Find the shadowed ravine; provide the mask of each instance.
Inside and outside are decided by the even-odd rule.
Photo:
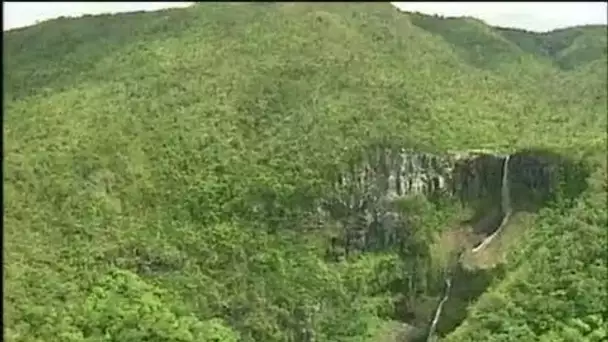
[[[508,167],[510,156],[506,155],[504,162],[503,173],[501,185],[501,201],[502,219],[497,229],[491,234],[486,238],[478,245],[472,249],[472,252],[475,253],[486,247],[502,230],[506,226],[511,214],[510,198],[509,191],[510,187],[508,181],[509,183],[508,172]]]
[[[508,154],[504,159],[502,172],[501,189],[501,201],[502,219],[498,227],[478,245],[474,247],[471,252],[476,253],[489,245],[494,238],[502,231],[507,224],[511,214],[510,195],[509,190],[510,188],[508,170],[510,156]],[[450,296],[452,279],[449,275],[445,280],[446,285],[445,294],[437,306],[433,320],[430,325],[429,332],[427,338],[427,342],[431,342],[435,334],[436,328],[444,306]]]
[[[465,224],[472,229],[470,234],[464,234],[449,253],[455,259],[446,266],[446,273],[442,280],[443,290],[425,328],[418,317],[415,324],[410,318],[402,320],[417,332],[407,337],[401,337],[400,341],[432,341],[439,335],[444,335],[456,327],[465,318],[467,305],[478,298],[497,275],[501,274],[502,267],[486,269],[471,269],[471,265],[463,266],[462,256],[467,253],[476,254],[485,249],[505,230],[515,210],[533,212],[564,195],[569,198],[576,197],[585,186],[586,172],[584,166],[550,152],[542,151],[521,151],[506,155],[475,151],[442,155],[375,147],[354,162],[338,177],[336,187],[338,196],[326,202],[322,210],[339,222],[341,234],[333,239],[332,248],[341,245],[344,255],[338,259],[360,253],[380,251],[408,239],[408,212],[401,212],[390,205],[393,201],[422,195],[430,199],[444,198],[449,201],[456,201],[473,211],[473,217]],[[568,190],[561,189],[564,177],[571,180]],[[443,317],[447,310],[449,318]]]

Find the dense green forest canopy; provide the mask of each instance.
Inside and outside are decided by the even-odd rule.
[[[335,197],[335,175],[370,146],[389,146],[438,154],[477,149],[502,155],[528,149],[550,151],[586,165],[585,190],[573,197],[558,197],[538,210],[515,214],[498,247],[483,255],[493,267],[478,267],[480,290],[474,295],[456,292],[436,330],[444,341],[601,341],[607,339],[607,268],[606,155],[607,151],[607,26],[587,26],[542,33],[492,27],[471,18],[445,18],[400,12],[389,4],[269,3],[200,3],[190,8],[53,20],[4,33],[4,335],[7,341],[122,341],[330,341],[407,341],[402,330],[424,330],[441,296],[447,261],[444,242],[467,211],[450,199],[413,198],[398,204],[408,221],[397,244],[336,259],[326,257],[339,229],[337,221],[319,214],[318,200]]]

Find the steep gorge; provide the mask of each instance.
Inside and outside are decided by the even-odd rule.
[[[504,159],[503,165],[501,185],[501,202],[500,200],[501,214],[502,218],[500,223],[496,229],[478,245],[474,247],[471,251],[474,253],[479,251],[489,244],[501,231],[506,225],[510,216],[512,211],[510,201],[510,190],[508,174],[509,169],[508,168],[510,156],[508,154]]]
[[[445,206],[458,204],[459,210],[450,219],[468,217],[458,225],[463,232],[450,250],[442,251],[449,256],[441,267],[443,271],[430,277],[437,284],[428,286],[439,289],[426,294],[437,300],[436,309],[423,315],[415,309],[409,309],[396,316],[411,328],[408,340],[416,341],[425,338],[429,342],[438,334],[444,335],[456,327],[466,314],[466,304],[477,298],[503,270],[501,264],[492,269],[483,269],[474,264],[462,262],[463,254],[476,254],[492,243],[507,226],[511,216],[518,211],[534,211],[555,201],[572,199],[584,190],[587,171],[583,164],[548,151],[532,150],[517,151],[509,155],[484,151],[449,152],[444,154],[419,152],[400,148],[374,146],[356,158],[336,178],[336,197],[323,202],[321,212],[338,222],[339,229],[332,240],[331,258],[347,258],[361,253],[378,252],[393,248],[412,257],[413,250],[429,249],[414,238],[417,223],[410,219],[416,212],[398,205],[400,202],[416,199],[435,203],[438,210]],[[417,292],[412,284],[418,280],[409,278],[409,284],[400,288]],[[453,233],[452,224],[448,224],[438,234]],[[448,322],[442,322],[444,311],[450,311]],[[415,300],[404,305],[417,306]],[[569,177],[566,190],[564,179]]]

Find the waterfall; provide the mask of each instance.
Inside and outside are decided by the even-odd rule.
[[[473,254],[474,253],[482,249],[486,246],[499,234],[506,224],[511,214],[510,192],[510,188],[508,180],[508,167],[510,156],[508,155],[504,159],[503,168],[501,186],[501,208],[503,216],[500,224],[496,230],[489,236],[485,239],[477,246],[472,249]]]
[[[430,326],[426,341],[429,342],[433,341],[434,333],[435,335],[436,326],[439,321],[439,320],[443,306],[448,299],[451,287],[451,280],[449,277],[445,279],[446,287],[444,295],[437,308],[435,313],[434,318]]]
[[[471,251],[474,253],[482,249],[490,243],[500,232],[506,224],[511,214],[512,208],[511,209],[510,187],[508,179],[508,169],[510,156],[508,155],[504,158],[501,183],[501,209],[503,216],[500,224],[496,230]],[[430,326],[427,337],[427,342],[432,342],[435,334],[436,327],[438,323],[444,304],[448,300],[451,287],[451,279],[449,276],[445,279],[446,287],[444,295],[435,312],[434,318]]]
[[[501,207],[505,216],[509,216],[511,212],[510,193],[510,188],[508,178],[508,166],[510,157],[508,154],[505,158],[503,168],[503,172],[501,194]]]

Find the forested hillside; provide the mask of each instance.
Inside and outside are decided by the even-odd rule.
[[[203,3],[182,9],[53,20],[4,33],[4,335],[7,341],[137,342],[142,341],[378,342],[401,341],[606,341],[608,297],[606,179],[608,75],[607,26],[576,27],[542,34],[489,26],[472,18],[450,19],[400,12],[387,3]]]

